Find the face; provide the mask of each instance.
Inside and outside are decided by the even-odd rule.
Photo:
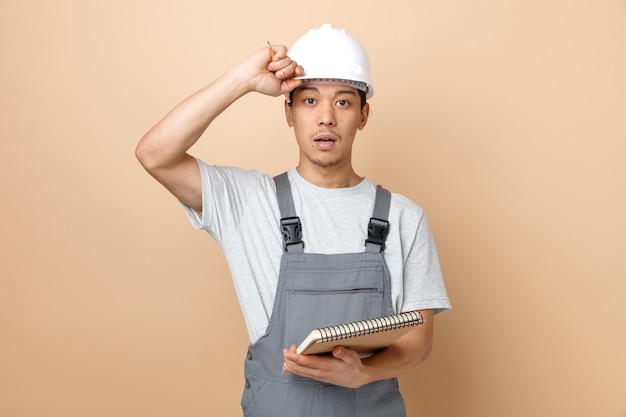
[[[365,104],[362,109],[359,95],[356,89],[347,86],[319,84],[305,84],[294,91],[291,107],[285,106],[287,122],[289,126],[293,127],[300,151],[300,165],[312,165],[324,168],[340,166],[351,167],[351,156],[352,146],[357,130],[362,130],[367,122],[369,111],[369,104]]]

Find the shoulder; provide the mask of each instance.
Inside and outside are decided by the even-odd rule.
[[[412,200],[401,194],[392,193],[389,215],[389,220],[391,227],[403,241],[412,242],[420,236],[423,238],[427,237],[431,234],[430,227],[427,217],[423,208]]]
[[[403,218],[403,217],[416,218],[414,217],[420,218],[424,216],[424,209],[412,200],[405,196],[397,193],[391,192],[391,197],[390,216],[393,216]]]
[[[224,187],[229,188],[235,187],[238,188],[256,187],[260,186],[272,189],[274,186],[273,178],[269,174],[263,173],[257,170],[250,170],[237,167],[210,165],[199,159],[198,161],[204,186],[212,188]]]

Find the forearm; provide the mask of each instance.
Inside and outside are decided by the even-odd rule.
[[[362,376],[363,380],[361,381],[363,385],[375,381],[396,377],[406,372],[412,368],[422,363],[429,357],[432,347],[433,325],[432,327],[433,314],[433,310],[425,310],[421,312],[425,320],[424,324],[413,329],[394,343],[382,351],[363,361]]]
[[[197,141],[214,119],[239,98],[249,91],[245,73],[241,68],[235,67],[214,82],[190,96],[174,108],[159,122],[143,136],[137,147],[137,156],[144,167],[149,170],[156,170],[174,165],[182,160],[188,151]]]
[[[300,84],[302,80],[293,80],[294,77],[303,73],[303,69],[286,55],[287,49],[283,46],[271,46],[273,47],[259,49],[246,60],[226,73],[214,82],[186,99],[167,114],[164,118],[145,134],[137,146],[136,155],[149,172],[164,171],[176,166],[187,157],[187,152],[200,137],[214,119],[238,99],[247,93],[253,91],[271,96],[278,96],[291,90]]]

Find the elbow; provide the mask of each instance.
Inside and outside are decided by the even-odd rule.
[[[428,322],[430,325],[419,326],[410,333],[412,340],[409,344],[411,352],[409,356],[410,368],[421,364],[428,360],[433,350],[433,337],[434,335],[432,323],[432,317],[430,317]]]
[[[429,339],[425,345],[423,347],[420,355],[418,360],[418,364],[420,364],[426,361],[430,356],[432,352],[433,345],[432,343],[432,339]]]
[[[135,156],[144,169],[148,172],[151,173],[157,170],[159,166],[158,156],[158,152],[152,144],[148,133],[138,143],[135,149]]]
[[[418,327],[415,332],[416,338],[415,342],[416,344],[416,353],[415,358],[416,364],[420,364],[426,361],[430,356],[433,350],[434,334],[434,310],[430,309],[421,311],[425,321],[424,325]]]
[[[135,149],[135,156],[141,165],[145,168],[148,163],[149,159],[149,153],[142,139],[138,144]]]

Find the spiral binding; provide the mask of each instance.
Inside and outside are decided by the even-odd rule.
[[[398,328],[420,325],[424,322],[422,315],[419,311],[411,311],[394,315],[342,324],[316,329],[320,332],[322,341],[325,342],[338,340],[374,333],[391,330]]]

